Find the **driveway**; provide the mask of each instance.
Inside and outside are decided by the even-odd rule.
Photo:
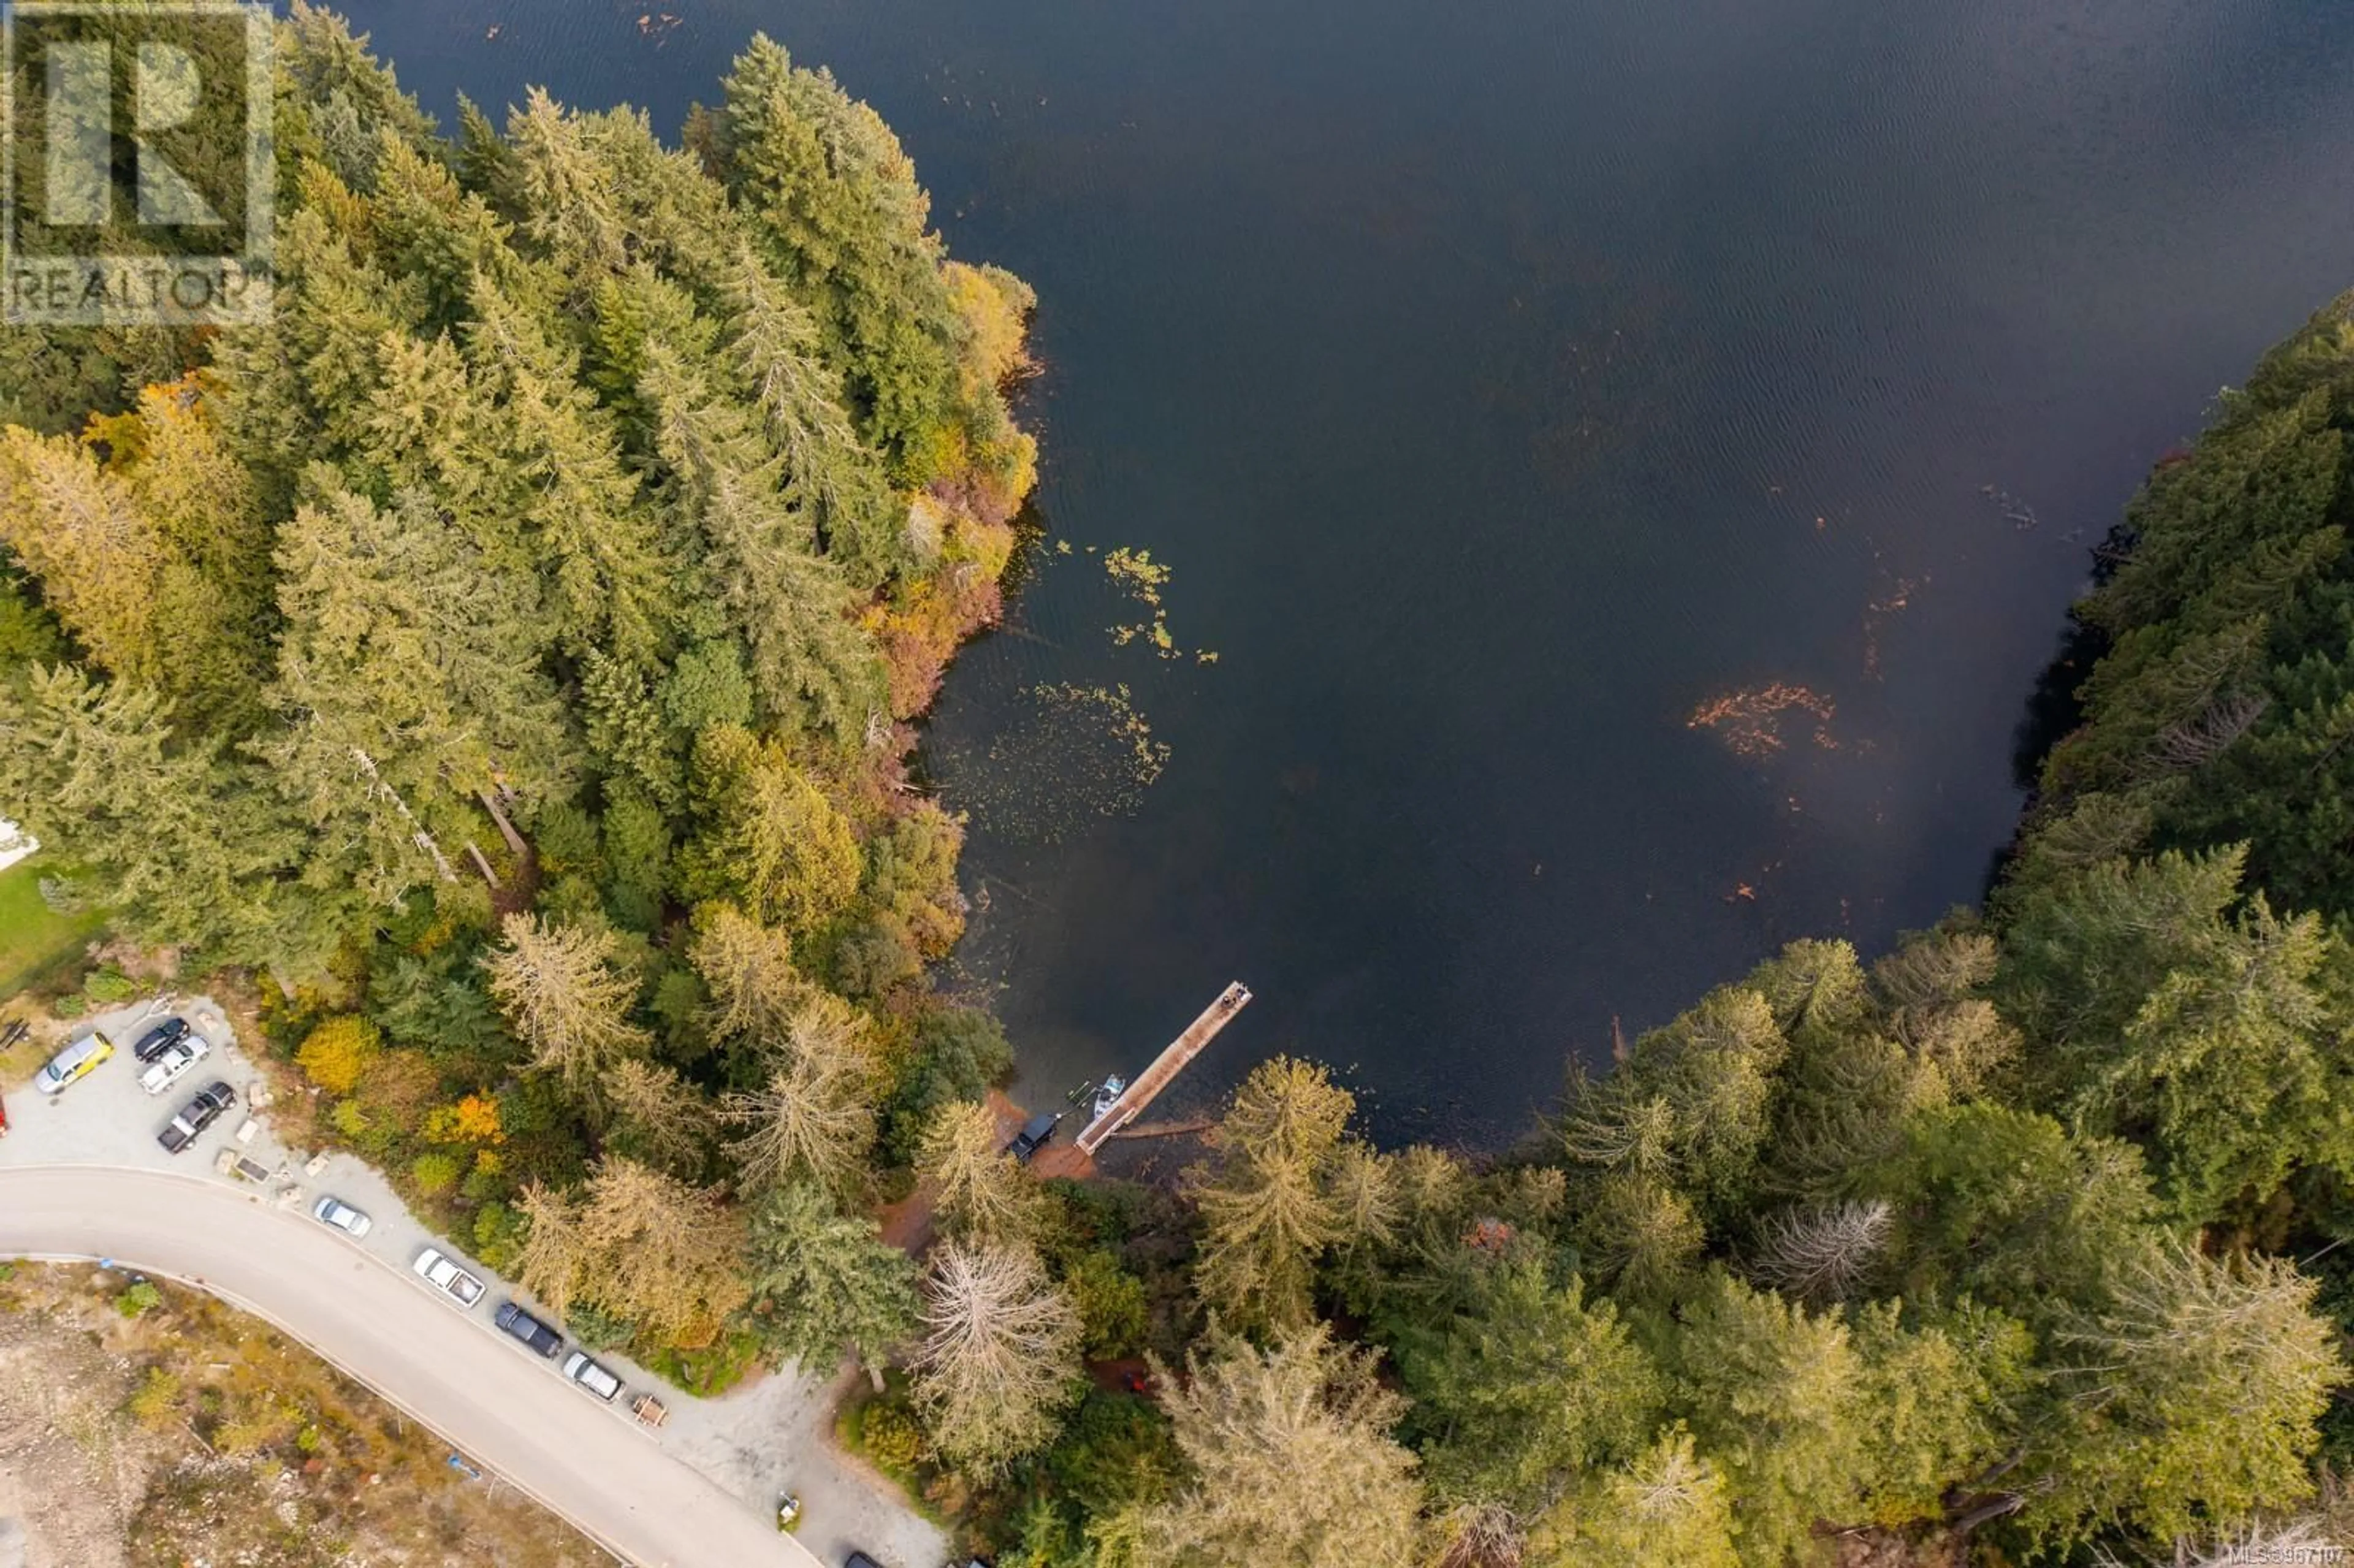
[[[643,1568],[803,1568],[841,1563],[854,1546],[890,1568],[938,1568],[947,1542],[885,1483],[847,1463],[825,1440],[831,1403],[823,1379],[778,1374],[721,1399],[699,1400],[665,1386],[622,1357],[599,1353],[629,1388],[614,1406],[602,1405],[493,1327],[490,1309],[505,1297],[530,1298],[467,1258],[490,1288],[482,1304],[463,1312],[409,1273],[408,1263],[429,1241],[455,1253],[408,1213],[376,1171],[345,1154],[313,1162],[280,1146],[247,1101],[261,1076],[242,1056],[220,1012],[201,997],[177,1004],[213,1052],[162,1095],[143,1094],[130,1046],[158,1014],[144,1003],[90,1021],[119,1046],[116,1056],[53,1099],[27,1087],[6,1096],[12,1133],[0,1140],[0,1255],[101,1257],[196,1283],[276,1324],[434,1430],[465,1455]],[[218,1078],[236,1086],[241,1101],[181,1156],[165,1155],[154,1135],[196,1089]],[[330,1192],[372,1215],[371,1234],[357,1243],[312,1219],[308,1205]],[[621,1408],[638,1389],[656,1390],[673,1414],[661,1434],[641,1427]],[[798,1539],[778,1535],[771,1510],[781,1490],[801,1496],[806,1516]],[[218,1152],[233,1147],[269,1171],[259,1182],[217,1173]],[[233,1138],[249,1114],[260,1125],[248,1144]]]

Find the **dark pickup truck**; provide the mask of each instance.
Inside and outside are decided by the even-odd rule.
[[[562,1351],[564,1341],[561,1334],[550,1325],[538,1319],[513,1300],[502,1303],[494,1314],[494,1323],[500,1330],[519,1340],[543,1358],[553,1359]]]
[[[226,1081],[217,1081],[200,1091],[187,1102],[158,1135],[158,1142],[167,1152],[176,1154],[186,1148],[222,1114],[236,1104],[235,1090]]]

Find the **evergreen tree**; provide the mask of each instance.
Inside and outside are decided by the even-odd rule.
[[[644,1051],[647,1033],[628,1019],[638,988],[635,980],[615,971],[619,947],[610,931],[549,925],[534,916],[510,915],[503,927],[503,944],[486,959],[490,990],[517,1037],[531,1050],[534,1067],[553,1073],[570,1093],[585,1097],[593,1094],[602,1075],[623,1058]]]
[[[905,1253],[880,1239],[872,1222],[841,1213],[822,1190],[810,1183],[788,1181],[772,1188],[752,1214],[746,1255],[752,1294],[746,1310],[770,1355],[809,1372],[824,1372],[847,1351],[874,1368],[912,1334],[919,1316],[915,1266]]]
[[[714,594],[751,652],[753,682],[763,710],[769,717],[854,741],[885,704],[882,672],[873,650],[850,619],[854,599],[839,567],[817,553],[813,519],[779,489],[782,474],[742,408],[711,392],[668,351],[657,347],[640,390],[656,418],[655,445],[667,476],[665,493],[680,524],[698,541]]]
[[[848,821],[779,744],[759,742],[743,729],[721,726],[705,732],[695,748],[692,789],[699,828],[677,857],[678,885],[690,899],[739,899],[751,918],[794,934],[807,933],[845,907],[856,895],[861,871],[860,855]]]
[[[1530,1259],[1500,1266],[1490,1274],[1471,1309],[1406,1338],[1400,1347],[1400,1370],[1416,1402],[1413,1423],[1430,1437],[1423,1452],[1430,1484],[1442,1498],[1500,1501],[1523,1524],[1546,1513],[1585,1471],[1635,1458],[1655,1430],[1667,1396],[1663,1377],[1607,1301],[1587,1302],[1578,1279],[1555,1287],[1541,1264]]]
[[[301,835],[210,742],[178,736],[169,705],[153,692],[96,682],[78,668],[31,669],[22,688],[0,682],[0,792],[25,828],[84,867],[119,918],[148,942],[190,946],[223,961],[283,965],[301,974],[326,956],[283,911],[292,895],[282,885],[301,851]]]
[[[865,435],[890,458],[902,483],[919,484],[937,472],[941,433],[954,422],[960,327],[941,271],[939,241],[928,229],[929,203],[896,139],[871,109],[848,98],[827,73],[795,69],[784,48],[758,34],[726,79],[724,111],[712,122],[714,153],[785,279],[813,313],[829,351],[845,364],[847,387]]]
[[[2319,1439],[2315,1423],[2347,1374],[2335,1329],[2311,1312],[2316,1286],[2281,1259],[2211,1257],[2177,1245],[2134,1254],[2111,1266],[2102,1305],[2073,1314],[2059,1333],[2067,1418],[2038,1449],[2040,1484],[2024,1485],[2022,1519],[2034,1536],[2065,1542],[2085,1540],[2102,1526],[2123,1524],[2148,1539],[2166,1543],[2202,1529],[2235,1529],[2302,1500],[2313,1486],[2307,1465]]]
[[[1205,1226],[1194,1282],[1203,1300],[1239,1327],[1258,1330],[1293,1330],[1309,1322],[1314,1265],[1322,1249],[1341,1238],[1341,1213],[1331,1189],[1331,1176],[1354,1104],[1352,1095],[1331,1084],[1323,1067],[1278,1056],[1256,1067],[1236,1092],[1220,1125],[1218,1167],[1199,1187],[1197,1199]]]
[[[1011,1244],[1034,1240],[1043,1222],[1042,1193],[1026,1171],[1005,1150],[992,1110],[981,1104],[956,1102],[938,1111],[926,1130],[919,1151],[919,1171],[934,1186],[937,1211],[949,1235],[981,1243]]]
[[[1200,1479],[1191,1489],[1144,1512],[1141,1531],[1150,1561],[1174,1568],[1242,1568],[1272,1561],[1306,1568],[1349,1568],[1367,1563],[1407,1563],[1417,1557],[1420,1492],[1415,1457],[1389,1438],[1404,1403],[1381,1386],[1372,1355],[1336,1344],[1323,1325],[1286,1333],[1264,1351],[1237,1337],[1214,1333],[1188,1356],[1187,1377],[1168,1400],[1176,1443]]]
[[[376,903],[392,904],[411,885],[455,877],[449,860],[474,824],[472,794],[505,779],[557,799],[571,787],[563,712],[522,630],[532,620],[528,589],[486,567],[478,550],[422,496],[409,493],[389,510],[345,491],[297,510],[279,548],[279,606],[285,626],[270,701],[280,724],[254,743],[283,793],[332,852],[332,864]]]

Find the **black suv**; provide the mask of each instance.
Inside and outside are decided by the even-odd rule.
[[[174,1017],[161,1023],[139,1039],[133,1048],[135,1059],[143,1064],[153,1062],[167,1049],[189,1034],[192,1028],[185,1018]]]
[[[236,1093],[226,1081],[217,1081],[196,1093],[158,1135],[158,1141],[167,1152],[176,1154],[186,1148],[222,1114],[236,1104]]]
[[[553,1359],[562,1351],[564,1343],[561,1334],[550,1325],[539,1319],[512,1299],[502,1304],[494,1312],[494,1322],[499,1329],[521,1341],[543,1358]]]
[[[1043,1113],[1030,1119],[1005,1150],[1019,1162],[1027,1163],[1039,1149],[1052,1139],[1060,1117]]]

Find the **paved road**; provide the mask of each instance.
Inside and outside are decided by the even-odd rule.
[[[642,1568],[815,1568],[817,1559],[747,1506],[661,1449],[625,1418],[564,1382],[552,1367],[497,1333],[489,1323],[489,1301],[468,1314],[309,1217],[267,1207],[253,1192],[203,1177],[83,1165],[0,1168],[0,1256],[105,1256],[135,1267],[199,1282],[237,1305],[270,1319],[467,1454]]]

